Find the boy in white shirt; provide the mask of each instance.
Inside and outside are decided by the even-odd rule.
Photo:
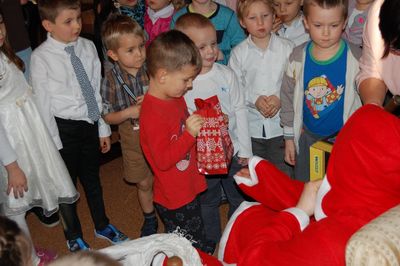
[[[309,40],[309,35],[304,26],[303,21],[303,15],[301,9],[302,4],[303,6],[303,0],[273,0],[273,6],[276,14],[276,18],[274,22],[273,30],[276,34],[280,36],[288,39],[294,42],[296,46],[297,46]]]
[[[199,14],[189,13],[181,16],[177,21],[176,29],[181,31],[191,38],[199,50],[202,58],[202,68],[200,73],[193,82],[193,88],[186,93],[184,97],[190,113],[196,110],[194,99],[199,98],[204,99],[217,95],[220,102],[223,113],[228,117],[229,123],[229,133],[234,146],[234,151],[235,155],[232,160],[228,176],[224,175],[214,175],[206,176],[208,188],[201,196],[201,200],[202,214],[204,222],[207,239],[213,241],[215,244],[219,242],[221,235],[219,208],[221,195],[221,185],[222,185],[230,205],[228,216],[230,217],[243,200],[243,198],[234,181],[233,176],[242,168],[248,164],[248,158],[252,157],[251,142],[248,129],[247,111],[243,93],[240,89],[235,73],[229,68],[221,64],[215,63],[219,52],[216,31],[212,23],[205,17]]]
[[[82,27],[80,3],[78,0],[40,0],[38,4],[43,26],[48,32],[47,40],[43,43],[32,53],[31,62],[31,81],[42,117],[67,167],[73,182],[76,186],[78,175],[84,189],[95,228],[95,236],[106,239],[114,244],[129,239],[125,235],[109,223],[108,217],[106,216],[99,174],[99,146],[102,154],[110,150],[110,127],[101,119],[102,103],[100,94],[101,68],[96,49],[92,42],[79,36]],[[60,211],[64,225],[64,232],[70,252],[89,249],[89,245],[83,240],[82,231],[75,204],[60,204]]]
[[[282,79],[289,57],[294,45],[291,41],[271,33],[274,19],[274,10],[268,0],[249,0],[239,2],[237,11],[240,23],[246,29],[249,34],[248,38],[234,48],[228,65],[232,68],[239,78],[240,86],[245,95],[249,118],[250,134],[252,138],[252,148],[253,154],[259,156],[268,160],[274,164],[281,170],[291,176],[292,170],[284,161],[284,149],[283,130],[280,125],[280,119],[278,114],[280,107],[280,100],[279,98]]]

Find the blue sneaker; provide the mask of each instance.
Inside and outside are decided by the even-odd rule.
[[[90,248],[88,244],[80,237],[79,238],[72,240],[67,240],[67,245],[70,252],[74,252],[84,250],[90,250]]]
[[[113,244],[118,244],[129,240],[129,238],[124,234],[114,227],[113,225],[109,224],[108,224],[105,229],[97,231],[96,229],[95,232],[95,236],[109,241]]]

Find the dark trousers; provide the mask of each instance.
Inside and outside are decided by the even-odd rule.
[[[63,147],[60,151],[62,157],[65,163],[74,184],[76,187],[78,176],[84,190],[90,211],[96,230],[102,230],[110,223],[105,213],[104,201],[103,200],[102,189],[99,176],[99,146],[98,127],[97,123],[91,124],[84,121],[67,120],[56,118],[58,128]],[[69,240],[75,239],[82,236],[81,226],[76,209],[76,204],[60,204],[60,212],[64,225],[64,231],[65,237]]]
[[[296,163],[294,169],[294,179],[304,182],[310,181],[310,148],[313,144],[319,140],[323,139],[325,137],[311,133],[308,129],[304,129],[299,139],[299,150],[296,156]]]
[[[204,225],[203,220],[201,214],[201,209],[199,195],[193,201],[177,209],[172,210],[168,209],[161,205],[156,203],[154,204],[157,211],[160,217],[164,224],[166,233],[169,233],[173,232],[179,228],[179,232],[184,234],[185,237],[190,240],[193,240],[193,246],[207,253],[213,253],[215,248],[206,238],[204,229]]]
[[[255,155],[267,160],[273,164],[279,169],[286,174],[291,177],[293,176],[293,167],[284,162],[285,151],[283,135],[269,139],[251,138],[253,155]]]
[[[229,203],[228,219],[244,200],[242,193],[232,177],[243,167],[238,162],[238,157],[234,155],[228,175],[210,175],[206,176],[207,186],[207,190],[202,193],[200,198],[201,202],[201,207],[205,230],[207,239],[215,243],[218,243],[221,237],[221,226],[219,208],[221,200],[221,185]]]

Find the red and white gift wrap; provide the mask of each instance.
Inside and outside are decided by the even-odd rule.
[[[206,120],[197,137],[197,153],[198,169],[200,173],[208,175],[219,174],[228,174],[230,162],[233,155],[233,145],[229,135],[228,128],[224,121],[224,118],[219,101],[217,96],[213,96],[205,100],[199,99],[195,99],[195,103],[198,110],[196,113],[202,116]]]

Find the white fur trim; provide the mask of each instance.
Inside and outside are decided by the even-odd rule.
[[[260,205],[260,203],[256,202],[249,202],[245,201],[240,204],[240,205],[232,215],[227,224],[223,233],[223,234],[219,243],[218,258],[219,260],[223,262],[225,250],[225,247],[230,234],[232,228],[238,216],[246,210],[251,207],[256,205]],[[230,264],[223,264],[226,265],[232,265]]]
[[[145,266],[152,265],[153,260],[156,256],[157,263],[163,257],[157,254],[164,253],[167,257],[176,256],[181,258],[183,262],[183,265],[198,266],[202,266],[202,263],[199,254],[190,241],[183,237],[174,233],[169,234],[156,234],[125,242],[99,250],[99,252],[106,254],[117,260],[125,266],[133,265],[138,266]]]
[[[234,178],[236,182],[238,185],[243,184],[249,187],[257,185],[259,180],[257,174],[255,170],[255,168],[260,161],[264,160],[263,158],[256,156],[252,156],[249,160],[249,167],[250,175],[250,179],[246,177],[243,177],[235,175]]]
[[[322,201],[325,196],[329,191],[331,188],[328,178],[325,176],[317,193],[316,203],[314,211],[314,216],[317,221],[321,220],[327,217],[322,208]]]
[[[301,231],[302,231],[309,225],[310,221],[309,217],[305,211],[301,209],[295,207],[291,207],[284,210],[283,211],[291,213],[297,220],[300,226]]]

